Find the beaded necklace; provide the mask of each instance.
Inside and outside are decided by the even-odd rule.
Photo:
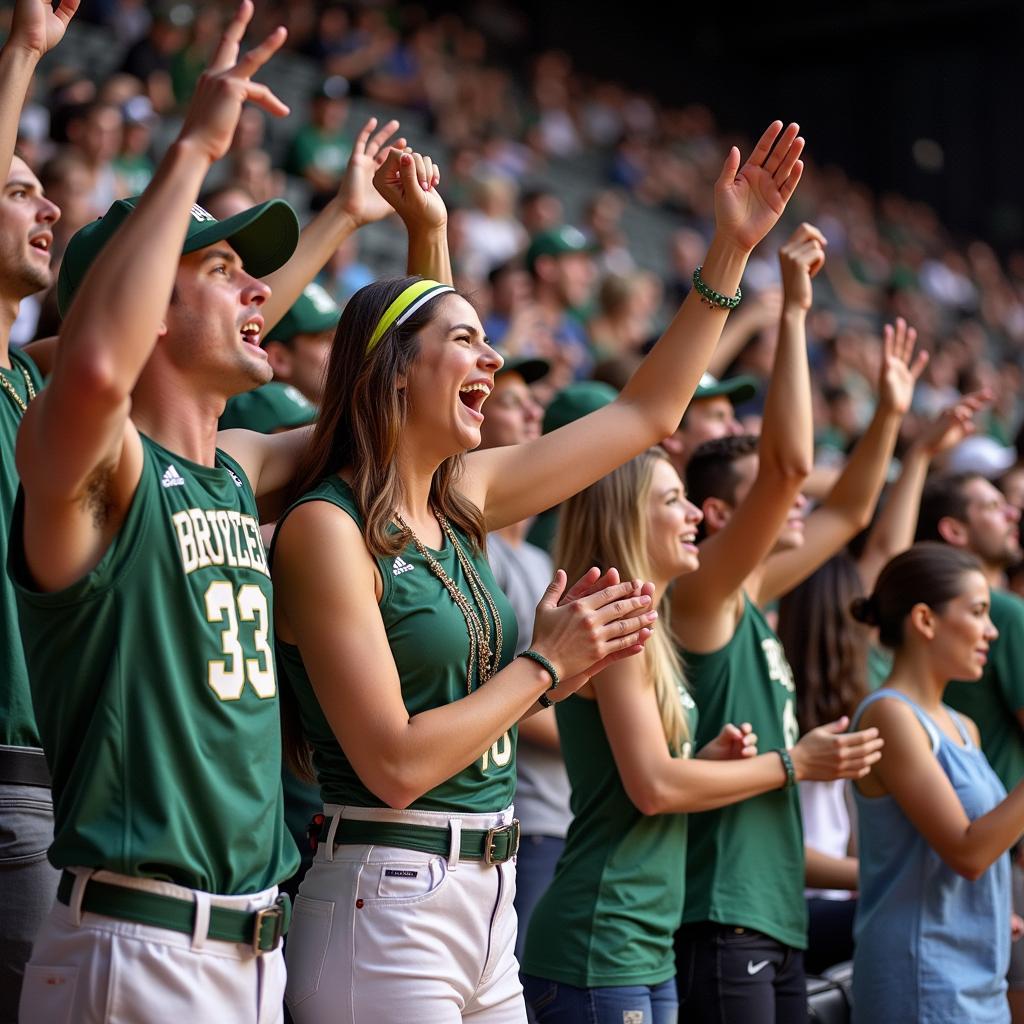
[[[472,691],[472,669],[475,662],[481,686],[494,674],[500,662],[503,643],[501,618],[486,586],[463,548],[445,516],[433,510],[443,534],[453,548],[468,582],[473,600],[472,604],[399,513],[395,512],[393,518],[402,530],[408,535],[433,574],[441,581],[465,619],[469,641],[469,654],[466,670],[466,695]],[[491,648],[491,620],[494,624],[494,652]]]
[[[13,385],[4,374],[0,371],[0,386],[12,400],[19,409],[22,415],[27,411],[27,404],[22,398]],[[37,395],[30,376],[23,366],[12,361],[12,367],[16,365],[24,380],[29,402]]]

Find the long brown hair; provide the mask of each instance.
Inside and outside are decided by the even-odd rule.
[[[570,580],[578,578],[593,565],[618,568],[623,579],[649,579],[651,575],[647,550],[647,512],[655,465],[660,460],[668,461],[668,455],[660,448],[653,448],[628,462],[561,505],[555,551],[555,562],[566,570]],[[668,596],[662,595],[659,605],[659,627],[647,642],[644,653],[646,676],[652,683],[666,739],[673,750],[679,753],[689,738],[689,724],[680,702],[680,689],[685,683],[681,659],[670,637]]]
[[[368,550],[375,556],[395,556],[404,548],[409,538],[387,529],[403,498],[397,463],[398,448],[407,417],[407,392],[397,386],[399,377],[408,373],[419,350],[417,334],[439,314],[440,301],[452,293],[443,293],[423,306],[401,326],[388,329],[368,356],[366,346],[382,315],[401,292],[421,278],[407,277],[380,280],[357,291],[347,303],[337,328],[326,373],[323,400],[313,436],[301,460],[287,498],[290,505],[327,476],[344,468],[350,469],[356,502],[364,520],[363,535]],[[434,473],[429,504],[467,534],[480,551],[485,547],[485,529],[481,511],[455,488],[462,468],[462,454],[447,458]]]
[[[798,723],[802,732],[853,713],[867,694],[868,650],[870,639],[868,632],[854,620],[848,607],[864,589],[855,561],[844,551],[823,563],[820,568],[781,599],[777,631],[794,674]]]

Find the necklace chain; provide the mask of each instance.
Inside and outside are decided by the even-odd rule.
[[[4,373],[0,372],[0,386],[13,401],[23,415],[27,410],[27,404]],[[12,368],[16,365],[25,382],[29,403],[37,395],[31,377],[24,367],[12,361]]]
[[[469,645],[469,655],[466,668],[466,695],[472,691],[472,675],[475,662],[481,686],[493,675],[500,663],[503,645],[503,634],[500,616],[489,591],[458,539],[446,517],[433,510],[444,536],[454,549],[458,561],[467,579],[473,600],[472,604],[399,513],[394,513],[395,522],[408,535],[434,575],[440,580],[462,613],[466,623]],[[492,620],[494,624],[494,651],[491,646],[492,633],[491,624]]]

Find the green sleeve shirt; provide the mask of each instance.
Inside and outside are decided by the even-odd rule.
[[[980,681],[951,682],[944,693],[944,702],[974,720],[979,729],[983,751],[1006,789],[1010,791],[1024,776],[1024,732],[1016,713],[1024,709],[1024,600],[1014,594],[994,589],[991,594],[991,618],[1000,634],[990,648],[989,657]]]

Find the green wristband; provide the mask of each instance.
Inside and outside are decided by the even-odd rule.
[[[557,689],[560,681],[557,671],[548,659],[539,653],[531,649],[529,649],[521,653],[518,657],[524,657],[533,661],[542,667],[551,677],[552,683],[548,690],[537,698],[543,708],[551,707],[554,703],[547,694]]]
[[[791,756],[788,750],[784,748],[777,748],[775,751],[781,760],[786,773],[786,781],[783,788],[789,789],[796,785],[797,781],[795,769]]]
[[[742,299],[742,292],[738,286],[735,297],[730,297],[716,291],[706,284],[701,276],[702,266],[697,266],[692,277],[694,287],[705,303],[711,306],[728,310],[733,310],[739,305]]]

